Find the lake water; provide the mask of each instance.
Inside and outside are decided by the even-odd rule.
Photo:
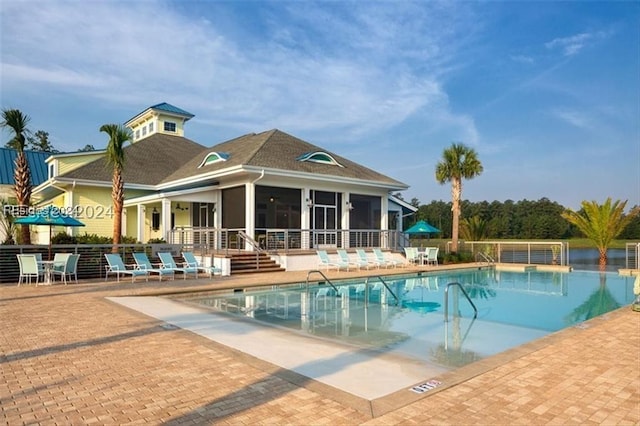
[[[586,249],[582,248],[578,249],[574,249],[570,248],[569,253],[569,265],[578,270],[598,270],[599,254],[597,249],[590,248]],[[617,271],[617,269],[626,268],[625,249],[609,249],[607,252],[608,258],[606,271]]]

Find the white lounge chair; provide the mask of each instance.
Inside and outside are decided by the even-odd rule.
[[[337,251],[339,258],[339,263],[341,267],[346,267],[346,268],[348,272],[351,267],[354,267],[358,269],[360,269],[360,265],[358,262],[352,261],[349,257],[347,252],[343,249],[338,249]]]
[[[401,264],[401,262],[391,259],[385,257],[384,254],[380,248],[373,248],[374,256],[375,254],[376,259],[380,265],[385,267],[386,268],[393,266],[394,268]]]
[[[344,265],[341,263],[332,262],[329,257],[329,256],[325,250],[316,250],[317,254],[320,260],[319,265],[319,269],[322,269],[323,266],[327,271],[331,268],[336,268],[336,270],[338,270],[345,266],[345,268],[349,265]]]
[[[194,274],[195,278],[198,278],[198,268],[194,267],[187,266],[183,267],[179,267],[175,262],[171,253],[167,252],[158,252],[157,254],[162,263],[163,269],[170,269],[177,272],[182,272],[185,280],[190,273]]]
[[[164,275],[168,275],[175,279],[175,274],[174,270],[170,269],[162,268],[155,267],[150,261],[146,253],[142,252],[134,252],[133,255],[134,261],[135,259],[137,269],[146,271],[151,274],[157,274],[159,277],[159,281],[161,281]]]
[[[106,269],[106,274],[105,279],[107,279],[110,274],[115,274],[119,283],[120,279],[120,275],[130,275],[133,283],[136,277],[144,277],[147,282],[148,280],[148,272],[143,270],[135,269],[129,269],[127,268],[119,254],[104,254],[107,262]]]
[[[381,265],[379,261],[371,259],[368,258],[366,253],[364,249],[356,249],[356,254],[357,252],[359,264],[361,268],[363,267],[367,269],[371,267],[381,268],[380,267]]]
[[[190,252],[181,252],[187,266],[195,268],[199,271],[204,272],[208,274],[211,279],[215,273],[221,274],[223,272],[220,268],[213,266],[205,266],[200,264],[195,257],[194,253]]]

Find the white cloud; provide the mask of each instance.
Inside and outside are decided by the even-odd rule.
[[[585,112],[562,108],[554,108],[551,112],[554,116],[567,123],[575,127],[583,129],[590,129],[592,124],[592,118],[587,114]]]
[[[264,39],[248,43],[226,32],[215,21],[215,9],[225,4],[209,3],[211,17],[190,18],[163,2],[92,2],[63,1],[58,2],[9,2],[2,7],[3,19],[2,79],[4,86],[20,83],[63,91],[74,97],[105,101],[120,108],[131,108],[132,113],[155,102],[166,101],[195,112],[202,123],[257,129],[279,127],[293,131],[331,129],[351,138],[393,126],[426,109],[449,124],[463,128],[467,138],[477,141],[477,131],[471,119],[454,114],[450,109],[438,75],[455,54],[456,27],[464,17],[464,7],[451,8],[438,4],[429,7],[412,4],[375,3],[375,7],[345,7],[332,3],[309,4],[287,3],[287,22],[275,20],[266,26]],[[450,24],[445,28],[428,25],[446,18]]]
[[[559,49],[563,51],[564,56],[572,56],[580,52],[583,48],[592,43],[607,36],[606,32],[601,31],[597,32],[591,33],[586,32],[566,37],[556,38],[549,42],[545,43],[545,47],[549,49]]]

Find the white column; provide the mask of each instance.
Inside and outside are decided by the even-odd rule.
[[[145,205],[141,204],[137,204],[137,240],[144,243],[145,241],[145,231],[144,233],[145,225],[145,219],[146,209]]]
[[[255,185],[252,183],[246,183],[245,186],[245,232],[252,238],[254,238],[255,232]],[[245,250],[252,251],[253,247],[247,244],[245,246]]]
[[[310,234],[308,230],[311,229],[311,222],[312,212],[313,206],[309,207],[312,201],[311,196],[310,189],[307,187],[301,189],[301,228],[305,231],[302,231],[301,238],[301,249],[310,249]]]
[[[345,191],[342,195],[342,207],[341,205],[342,210],[341,227],[344,232],[342,232],[343,237],[342,246],[344,249],[349,248],[349,232],[350,226],[350,219],[349,221],[350,211],[349,207],[350,199],[350,193]]]
[[[171,200],[164,198],[161,201],[161,235],[168,243],[169,241],[168,235],[171,230]]]

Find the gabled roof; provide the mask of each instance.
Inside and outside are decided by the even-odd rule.
[[[45,160],[52,154],[48,152],[32,151],[25,150],[24,152],[28,162],[31,175],[31,182],[34,187],[39,185],[48,179],[48,168]],[[0,148],[0,185],[15,185],[14,175],[15,161],[19,153],[16,150],[8,148]]]
[[[168,183],[172,181],[196,177],[200,174],[208,173],[237,166],[245,166],[322,175],[373,181],[397,186],[406,187],[406,185],[384,175],[279,130],[275,129],[257,134],[249,134],[216,145],[204,151],[202,156],[195,157],[164,179],[162,183]],[[304,154],[310,152],[324,152],[331,155],[343,168],[336,165],[302,161],[298,159]],[[223,152],[229,154],[229,158],[225,161],[198,167],[208,152]]]
[[[129,184],[155,185],[161,182],[169,175],[202,152],[206,150],[205,147],[183,137],[157,133],[135,143],[124,146],[125,160],[123,175],[124,181]],[[63,175],[61,177],[111,182],[113,172],[113,168],[107,164],[106,156],[77,168]]]

